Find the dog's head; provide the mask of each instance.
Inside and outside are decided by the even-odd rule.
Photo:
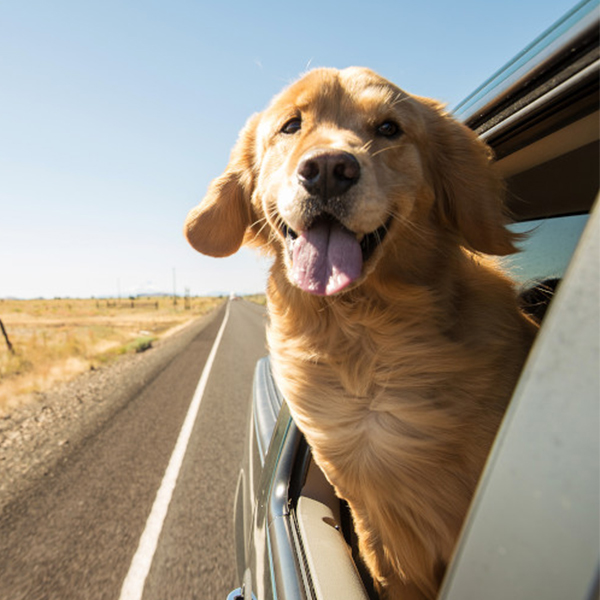
[[[264,112],[252,116],[242,131],[225,173],[211,183],[204,201],[188,215],[185,230],[190,244],[200,252],[213,256],[226,256],[236,252],[243,243],[262,247],[282,258],[290,282],[303,290],[320,295],[330,295],[363,283],[391,254],[400,260],[402,240],[426,240],[430,246],[438,235],[475,251],[503,255],[514,251],[512,234],[506,229],[502,211],[502,186],[491,164],[489,150],[467,127],[455,121],[434,101],[411,96],[373,72],[361,67],[342,70],[320,69],[312,71],[278,95]]]

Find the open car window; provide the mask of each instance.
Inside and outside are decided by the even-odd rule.
[[[518,245],[520,252],[503,260],[504,266],[512,277],[522,288],[549,279],[561,279],[564,275],[576,247],[588,220],[588,215],[584,214],[529,221],[519,223],[511,225],[510,229],[525,236]]]

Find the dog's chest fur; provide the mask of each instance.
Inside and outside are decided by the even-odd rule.
[[[350,296],[331,302],[319,299],[299,304],[294,303],[295,291],[281,281],[270,282],[270,324],[268,335],[275,376],[297,423],[310,443],[315,459],[339,494],[350,503],[360,537],[368,538],[370,530],[381,534],[381,524],[377,522],[379,510],[393,510],[397,533],[417,544],[437,540],[429,553],[432,563],[425,571],[448,561],[482,468],[522,362],[522,352],[514,349],[514,331],[524,326],[518,311],[492,319],[482,316],[496,327],[497,345],[483,345],[475,338],[457,336],[447,306],[439,308],[439,300],[427,287],[405,287],[404,296],[392,302],[372,294]],[[392,552],[402,563],[389,568],[407,573],[424,571],[423,566],[412,566],[410,557],[402,558],[402,547]],[[487,304],[493,312],[495,303],[491,297]],[[385,548],[385,541],[372,546]],[[382,567],[382,580],[387,568]]]

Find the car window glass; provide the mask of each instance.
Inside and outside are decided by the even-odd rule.
[[[578,4],[568,12],[557,22],[525,48],[520,53],[485,82],[470,95],[456,106],[454,113],[464,119],[466,115],[475,112],[476,108],[485,105],[487,97],[493,94],[498,94],[498,88],[508,89],[518,81],[519,77],[531,72],[531,63],[536,61],[540,63],[551,54],[553,45],[564,35],[585,21],[586,17],[591,19],[596,9],[596,2],[587,0]]]
[[[523,222],[511,225],[510,229],[515,232],[527,234],[525,239],[519,243],[520,252],[504,259],[504,263],[510,274],[518,283],[523,284],[553,278],[562,278],[588,219],[587,214]]]

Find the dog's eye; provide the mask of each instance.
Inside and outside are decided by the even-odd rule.
[[[285,123],[281,129],[282,133],[291,135],[297,133],[301,128],[302,124],[302,120],[298,117],[294,117]]]
[[[402,132],[400,126],[395,122],[391,120],[386,120],[377,127],[377,134],[383,137],[392,138],[398,137]]]

